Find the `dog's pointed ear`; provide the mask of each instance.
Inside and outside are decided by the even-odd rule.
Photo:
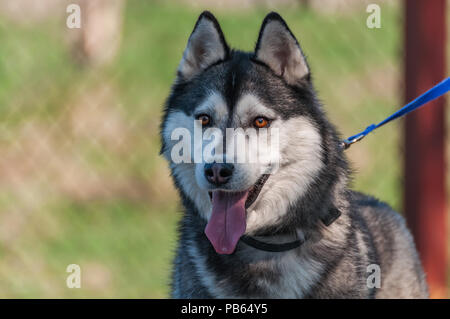
[[[209,11],[204,11],[199,17],[193,31],[190,36],[181,61],[178,68],[178,76],[185,80],[188,80],[200,73],[209,66],[219,61],[227,59],[229,55],[229,48],[226,42],[222,31],[219,24],[214,16]]]
[[[290,84],[297,84],[303,81],[309,81],[310,77],[309,68],[305,57],[296,39],[288,27],[286,23],[278,13],[270,12],[265,18],[262,24],[255,50],[255,58],[270,67],[277,75],[281,76]]]

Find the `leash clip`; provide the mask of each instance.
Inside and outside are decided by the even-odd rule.
[[[341,146],[344,150],[348,149],[351,145],[363,139],[366,135],[361,135],[357,137],[352,139],[348,138],[343,140],[342,139]]]
[[[363,131],[357,134],[346,139],[341,142],[341,146],[345,149],[344,150],[348,149],[351,145],[361,140],[367,135],[379,126],[375,125],[376,124],[371,124]]]

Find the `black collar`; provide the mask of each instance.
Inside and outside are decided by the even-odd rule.
[[[298,239],[294,241],[285,243],[277,244],[273,243],[269,243],[257,240],[253,237],[244,235],[239,239],[246,244],[256,249],[268,252],[283,252],[298,248],[306,241],[306,238],[302,239]],[[332,208],[327,216],[322,219],[323,224],[328,227],[342,214],[337,208]]]
[[[241,241],[250,246],[259,250],[270,252],[282,252],[291,250],[299,247],[306,241],[304,240],[300,240],[300,239],[290,242],[278,244],[272,243],[268,243],[260,241],[254,238],[249,236],[243,235],[240,239]]]

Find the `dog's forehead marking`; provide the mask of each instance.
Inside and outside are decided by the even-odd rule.
[[[228,115],[228,110],[227,105],[224,98],[219,92],[215,91],[211,91],[205,99],[200,103],[198,107],[196,107],[194,113],[197,115],[203,113],[205,113],[211,116],[218,122],[225,120]]]
[[[264,103],[254,94],[250,93],[246,93],[240,97],[236,104],[234,113],[236,122],[241,123],[247,122],[254,119],[255,117],[262,116],[272,119],[275,119],[277,116],[276,112],[272,109],[264,105]]]

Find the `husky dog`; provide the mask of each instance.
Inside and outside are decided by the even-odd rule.
[[[314,90],[309,66],[299,44],[283,19],[276,13],[269,13],[263,21],[254,53],[229,49],[217,20],[210,12],[203,12],[197,21],[179,65],[176,79],[166,103],[161,131],[162,153],[169,162],[174,182],[182,199],[184,211],[179,227],[179,238],[173,270],[171,296],[175,298],[427,298],[428,293],[423,271],[413,240],[403,218],[384,203],[349,189],[350,170],[336,129],[328,120]],[[212,126],[223,131],[227,128],[278,128],[280,161],[277,170],[268,175],[247,163],[211,162],[207,161],[174,163],[171,153],[175,143],[172,133],[177,127],[193,132],[199,122],[203,131]]]

